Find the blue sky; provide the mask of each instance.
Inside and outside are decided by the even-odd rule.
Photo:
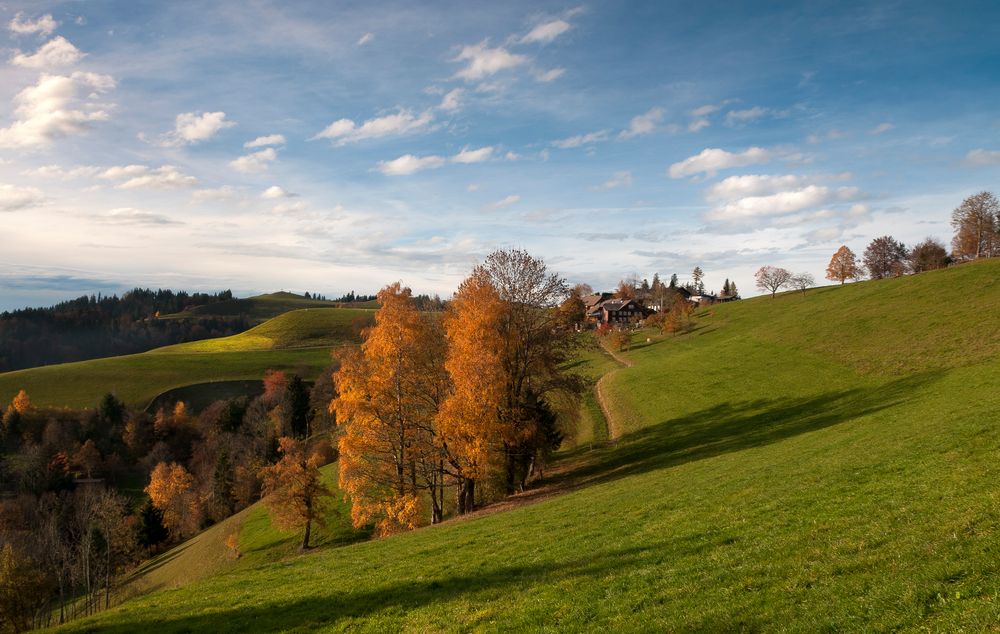
[[[683,281],[698,264],[714,290],[728,277],[750,296],[756,268],[770,263],[821,277],[830,255],[843,243],[860,253],[871,238],[888,233],[910,244],[929,236],[950,239],[949,213],[968,194],[997,187],[1000,165],[1000,9],[996,2],[829,2],[385,3],[11,2],[0,2],[0,309],[43,304],[89,292],[116,292],[136,286],[232,290],[240,294],[282,289],[319,292],[372,291],[397,279],[420,291],[448,295],[474,264],[495,247],[520,247],[540,256],[571,280],[609,289],[623,276],[678,273]]]

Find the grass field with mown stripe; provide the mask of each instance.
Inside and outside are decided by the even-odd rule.
[[[690,333],[664,337],[643,331],[625,356],[635,365],[616,371],[608,382],[608,401],[625,433],[613,444],[572,449],[561,460],[574,468],[558,473],[549,484],[569,492],[502,513],[487,514],[376,541],[361,542],[234,569],[180,588],[151,594],[65,629],[72,631],[402,631],[577,631],[990,631],[1000,627],[1000,315],[1000,261],[988,261],[915,276],[748,300],[701,310]]]

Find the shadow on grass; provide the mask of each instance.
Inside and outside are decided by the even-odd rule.
[[[550,487],[571,489],[773,443],[801,434],[819,430],[899,405],[921,389],[941,376],[942,372],[929,372],[872,387],[835,391],[802,398],[763,399],[719,404],[683,417],[667,420],[622,437],[613,445],[589,452],[571,451],[562,458],[570,464],[543,484]]]
[[[310,631],[328,628],[349,629],[353,626],[390,630],[405,629],[406,614],[413,610],[457,600],[476,599],[485,609],[496,601],[497,610],[503,611],[506,597],[537,584],[554,585],[585,578],[596,584],[622,569],[638,569],[661,564],[667,552],[672,557],[696,556],[714,547],[725,547],[734,541],[717,536],[676,536],[646,547],[604,549],[570,561],[512,565],[497,561],[468,561],[459,571],[362,584],[332,583],[325,588],[313,586],[313,595],[283,602],[268,592],[267,578],[258,587],[245,589],[239,598],[251,605],[217,605],[199,612],[173,617],[141,612],[117,614],[114,622],[103,621],[89,629],[86,623],[79,623],[80,630],[121,634],[146,631],[165,632],[237,632]],[[725,617],[726,621],[705,624],[708,629],[737,631],[756,630],[762,625],[738,614]],[[486,609],[477,616],[482,622],[464,622],[465,629],[489,625],[496,616]],[[455,623],[436,622],[430,629],[455,628]],[[351,623],[352,620],[374,618],[375,622]],[[174,608],[183,612],[187,607],[182,603]]]

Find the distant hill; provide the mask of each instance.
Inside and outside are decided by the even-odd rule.
[[[600,391],[612,443],[581,444],[549,465],[543,486],[476,516],[388,538],[340,547],[331,543],[310,553],[230,567],[175,589],[151,593],[104,613],[68,625],[67,631],[454,631],[984,631],[996,627],[1000,583],[998,482],[1000,475],[1000,270],[999,259],[905,277],[768,296],[701,309],[686,334],[636,333],[620,367],[587,353],[578,364],[589,373],[608,366]],[[600,411],[591,400],[581,433],[590,433]]]
[[[8,404],[19,389],[26,389],[35,405],[58,407],[94,407],[105,392],[112,392],[129,405],[144,407],[159,394],[173,388],[219,381],[260,380],[268,368],[295,372],[312,381],[331,361],[331,348],[358,341],[356,326],[372,316],[372,311],[366,309],[324,308],[299,310],[275,318],[239,335],[165,347],[140,354],[54,365],[0,374],[0,402]]]
[[[177,313],[161,315],[160,319],[186,319],[206,317],[222,317],[243,316],[259,322],[293,310],[309,308],[332,308],[336,307],[355,308],[374,308],[378,306],[374,301],[364,302],[338,302],[326,300],[319,300],[288,292],[277,292],[243,299],[234,299],[209,305],[199,306]]]
[[[85,296],[44,308],[33,308],[0,313],[0,372],[42,365],[135,353],[168,344],[228,335],[243,331],[255,323],[244,316],[206,312],[196,319],[181,321],[157,320],[156,314],[188,310],[207,309],[212,305],[233,300],[230,291],[210,294],[143,289],[138,288],[118,296]]]

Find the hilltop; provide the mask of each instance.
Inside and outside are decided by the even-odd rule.
[[[311,308],[286,313],[238,335],[169,346],[139,354],[48,366],[0,374],[0,399],[8,402],[19,389],[25,389],[37,406],[92,408],[104,393],[111,391],[127,403],[144,407],[162,392],[179,387],[239,380],[260,380],[268,369],[293,371],[308,379],[314,379],[322,369],[331,363],[331,348],[358,340],[356,321],[369,319],[373,311],[366,309],[329,308]]]
[[[241,299],[237,298],[194,307],[185,311],[169,314],[161,315],[159,319],[185,319],[210,317],[244,316],[252,320],[263,321],[293,310],[312,308],[335,308],[340,306],[355,308],[376,308],[375,302],[366,302],[359,304],[347,304],[326,300],[320,300],[289,292],[282,291]]]
[[[622,358],[630,364],[608,374],[601,387],[613,442],[583,444],[564,453],[539,489],[508,502],[509,512],[489,513],[376,541],[368,541],[240,567],[173,590],[154,593],[65,629],[125,632],[155,627],[160,631],[276,629],[372,630],[578,629],[732,631],[781,627],[793,630],[982,630],[997,622],[1000,570],[997,553],[1000,428],[1000,313],[1000,261],[987,261],[919,275],[746,300],[700,311],[692,330],[676,337],[640,332]],[[594,375],[611,364],[590,352],[579,366]],[[601,413],[591,400],[587,425]]]

